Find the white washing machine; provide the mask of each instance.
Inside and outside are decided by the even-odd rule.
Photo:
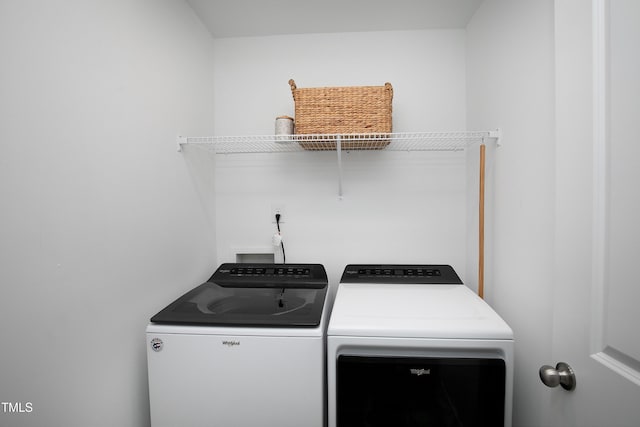
[[[222,264],[208,281],[187,293],[152,317],[146,331],[151,421],[153,427],[270,426],[277,427],[324,426],[326,421],[325,352],[327,278],[324,266],[317,264]]]
[[[403,427],[414,426],[511,426],[514,340],[512,331],[487,303],[465,286],[452,268],[446,265],[347,265],[337,291],[327,334],[328,427],[385,426]]]

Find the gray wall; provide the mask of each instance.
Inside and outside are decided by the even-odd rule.
[[[487,299],[512,327],[515,335],[514,426],[534,426],[549,425],[544,421],[547,391],[537,377],[538,368],[551,357],[553,308],[554,277],[555,165],[554,18],[552,0],[533,1],[485,0],[467,27],[468,91],[467,115],[469,128],[497,125],[503,129],[502,146],[495,151],[490,199],[488,258]]]
[[[3,0],[0,4],[0,260],[0,402],[31,403],[31,413],[0,413],[1,426],[141,426],[149,424],[144,331],[148,318],[169,301],[213,270],[216,257],[210,203],[198,190],[212,184],[195,175],[176,148],[175,135],[212,133],[213,97],[211,38],[183,1],[93,1],[73,0],[43,1]]]
[[[216,158],[216,200],[217,246],[220,261],[234,261],[236,252],[250,249],[272,251],[271,237],[276,230],[270,215],[273,203],[287,206],[282,230],[288,262],[319,262],[324,264],[334,284],[347,263],[448,263],[453,265],[471,287],[475,286],[475,276],[466,278],[467,207],[466,153],[372,152],[343,152],[343,199],[338,198],[338,172],[335,152],[239,155],[221,155]],[[393,85],[393,127],[395,132],[440,131],[462,130],[466,129],[465,30],[439,30],[317,34],[215,39],[215,101],[216,135],[273,133],[275,117],[283,114],[294,115],[294,104],[287,80],[294,77],[298,87],[380,85],[388,81]]]

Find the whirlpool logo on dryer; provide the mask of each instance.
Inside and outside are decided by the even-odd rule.
[[[231,348],[231,347],[238,346],[240,345],[240,341],[232,340],[223,340],[222,343],[224,345]]]
[[[430,369],[426,369],[422,368],[419,369],[411,368],[410,371],[411,374],[416,376],[429,375],[431,374]]]

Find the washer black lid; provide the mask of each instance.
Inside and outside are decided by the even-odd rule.
[[[341,279],[341,283],[416,284],[463,284],[463,283],[453,268],[449,265],[433,265],[429,264],[425,265],[409,264],[351,264],[346,266]]]
[[[328,282],[324,266],[317,264],[222,264],[208,281],[186,293],[151,318],[151,322],[176,325],[224,326],[285,327],[317,327],[321,321]]]

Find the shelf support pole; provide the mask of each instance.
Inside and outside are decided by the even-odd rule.
[[[343,190],[342,183],[343,179],[342,172],[342,157],[341,152],[342,154],[341,143],[341,135],[337,134],[336,139],[337,162],[338,170],[338,195],[339,199],[343,199]]]
[[[479,249],[478,272],[478,295],[482,298],[484,298],[484,243],[485,235],[484,231],[485,214],[484,210],[485,200],[485,175],[486,153],[486,147],[483,140],[483,142],[480,146],[480,157],[479,180]]]

